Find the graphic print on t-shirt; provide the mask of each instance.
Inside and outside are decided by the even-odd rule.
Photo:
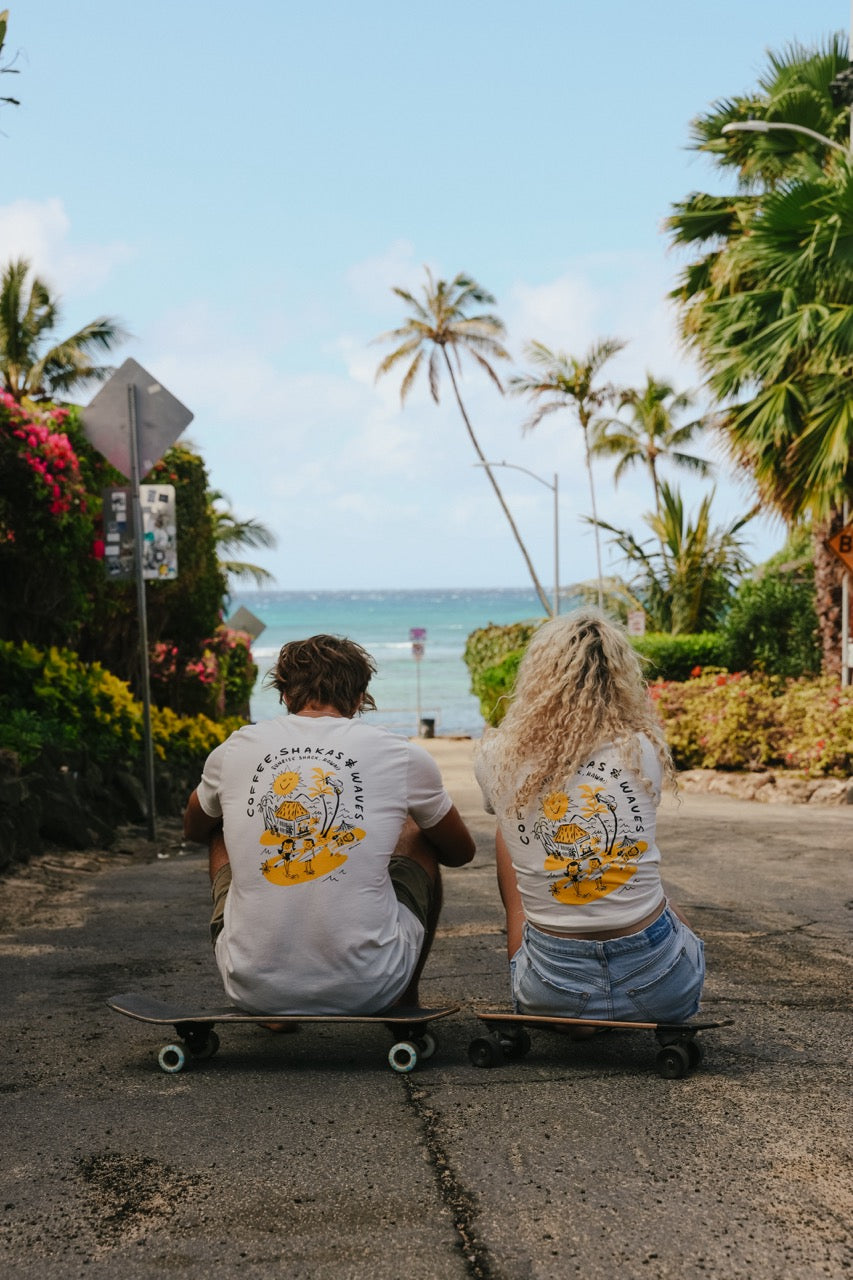
[[[579,784],[569,792],[555,791],[543,797],[540,813],[534,824],[533,834],[545,850],[543,869],[554,874],[548,889],[555,899],[564,904],[583,905],[606,896],[626,884],[636,874],[636,862],[649,846],[641,837],[644,831],[632,782],[620,778],[622,770],[614,767],[604,779],[605,765],[591,761],[577,772],[591,781]]]
[[[356,760],[346,758],[342,751],[307,748],[282,748],[277,755],[269,755],[257,766],[251,789],[247,811],[249,817],[259,815],[264,825],[258,842],[269,853],[260,866],[262,874],[270,883],[287,887],[321,880],[346,864],[349,852],[365,837],[365,831],[358,823],[364,819],[363,787]]]

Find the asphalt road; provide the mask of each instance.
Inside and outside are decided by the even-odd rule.
[[[0,1273],[7,1278],[285,1276],[292,1280],[416,1280],[707,1277],[791,1280],[850,1275],[853,1196],[850,1156],[851,942],[853,807],[818,809],[689,796],[664,808],[660,832],[669,889],[706,940],[709,969],[704,1011],[735,1023],[706,1035],[703,1067],[684,1080],[663,1080],[654,1071],[655,1041],[641,1032],[576,1043],[537,1034],[529,1057],[488,1071],[472,1067],[465,1051],[479,1028],[469,1006],[506,1001],[505,949],[491,853],[492,830],[471,780],[469,744],[440,740],[431,745],[479,842],[475,864],[446,874],[444,920],[421,987],[426,1003],[461,1002],[464,1011],[437,1027],[439,1052],[409,1076],[395,1075],[384,1062],[390,1039],[383,1028],[323,1026],[280,1037],[249,1027],[222,1028],[219,1055],[171,1077],[156,1066],[162,1030],[117,1017],[103,1005],[108,995],[130,989],[218,1004],[222,999],[206,936],[207,884],[202,851],[180,852],[174,825],[162,824],[157,849],[143,840],[112,855],[50,860],[1,886],[0,972],[5,1013],[0,1057],[4,1117],[0,1132]]]

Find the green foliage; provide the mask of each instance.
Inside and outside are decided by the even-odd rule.
[[[760,770],[774,767],[793,768],[815,775],[849,776],[853,769],[853,689],[840,689],[832,678],[786,680],[776,676],[717,673],[703,674],[684,683],[658,682],[651,687],[677,767],[741,770]]]
[[[650,695],[656,703],[678,768],[717,768],[743,771],[773,768],[793,768],[810,774],[844,777],[853,774],[853,688],[839,688],[837,680],[827,677],[794,679],[765,673],[731,673],[721,669],[727,650],[726,636],[716,633],[676,636],[665,633],[632,638],[632,645],[650,666]],[[485,721],[497,725],[503,718],[522,656],[538,622],[486,627],[469,635],[464,656]]]
[[[813,565],[803,572],[782,574],[766,572],[758,580],[745,580],[737,592],[723,628],[727,649],[725,665],[734,670],[762,671],[769,674],[795,677],[818,674],[821,669],[821,651],[815,602]]]
[[[75,641],[89,612],[90,589],[96,569],[92,556],[94,525],[85,474],[75,446],[74,421],[65,409],[24,411],[7,393],[0,391],[0,638],[30,641],[39,644],[66,644]]]
[[[46,746],[58,752],[77,750],[83,744],[93,759],[106,763],[116,756],[136,756],[141,738],[142,711],[124,684],[98,664],[82,664],[73,652],[55,647],[43,651],[27,643],[18,645],[0,640],[0,716],[6,727],[3,745],[19,754],[24,763],[30,763]],[[17,732],[21,733],[20,741],[14,740]]]
[[[500,724],[508,708],[514,687],[524,650],[518,649],[509,654],[499,663],[482,671],[477,679],[475,691],[480,701],[481,712],[486,722],[493,726]],[[472,679],[472,688],[475,683]]]
[[[756,508],[727,526],[715,528],[711,524],[711,506],[714,490],[703,498],[694,517],[686,512],[682,497],[677,489],[663,482],[659,486],[660,511],[643,517],[654,538],[642,544],[630,533],[599,520],[599,525],[615,535],[613,540],[636,573],[628,586],[639,600],[655,630],[677,633],[695,633],[715,626],[721,621],[736,584],[748,563],[740,533],[756,512]]]
[[[840,688],[836,679],[828,676],[813,680],[788,681],[779,703],[779,718],[789,734],[783,764],[809,773],[845,777],[853,774],[853,687]]]
[[[482,715],[488,723],[497,724],[502,719],[505,708],[501,703],[512,691],[520,659],[532,635],[540,623],[536,620],[500,626],[493,624],[475,631],[469,635],[463,657],[471,677],[471,691],[479,700]]]
[[[144,710],[126,685],[97,663],[84,664],[74,652],[53,647],[43,652],[32,645],[0,641],[0,747],[14,752],[24,766],[31,764],[46,750],[54,756],[75,755],[83,748],[91,759],[114,768],[141,758]],[[173,765],[197,764],[240,723],[237,718],[217,722],[205,717],[179,717],[168,709],[152,709],[152,731],[157,757]]]
[[[692,124],[697,148],[712,154],[718,168],[737,176],[738,193],[719,197],[697,192],[675,206],[667,225],[676,244],[688,246],[693,256],[673,294],[679,306],[682,333],[708,375],[708,386],[725,408],[720,420],[729,452],[753,475],[761,496],[790,518],[807,511],[827,519],[849,493],[852,474],[850,369],[853,350],[853,258],[849,249],[853,232],[853,171],[848,158],[850,107],[833,99],[832,79],[848,65],[847,39],[840,35],[819,48],[792,45],[782,54],[772,54],[757,91],[719,102]],[[766,133],[722,132],[724,126],[750,119],[790,124],[827,136],[836,147],[779,126]]]
[[[60,318],[57,299],[46,282],[32,272],[29,260],[21,258],[8,262],[0,276],[0,377],[3,386],[19,403],[27,398],[39,401],[60,397],[90,380],[103,381],[112,373],[111,367],[94,362],[100,355],[108,353],[128,336],[114,317],[100,317],[73,334],[50,345]]]
[[[723,636],[715,632],[676,635],[655,632],[631,637],[632,646],[643,660],[647,678],[654,680],[681,681],[689,679],[697,668],[716,667],[725,667],[728,650]]]
[[[213,636],[202,642],[200,656],[189,658],[175,645],[160,643],[152,648],[150,671],[152,700],[159,705],[183,714],[204,714],[217,718],[226,715],[248,715],[249,699],[258,671],[250,652],[251,639],[246,633],[235,631],[223,625],[217,628]]]

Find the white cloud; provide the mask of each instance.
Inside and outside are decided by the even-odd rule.
[[[120,241],[99,245],[80,245],[73,242],[71,235],[71,223],[62,201],[57,196],[40,201],[22,199],[0,207],[0,242],[3,246],[4,262],[21,257],[29,259],[36,273],[54,289],[62,293],[71,292],[84,295],[100,286],[117,266],[134,256],[131,247]]]
[[[345,281],[359,307],[392,314],[392,287],[400,285],[406,288],[406,282],[411,280],[417,267],[413,245],[408,240],[398,239],[390,244],[384,252],[355,264],[346,272]],[[389,327],[393,327],[393,321],[389,321]]]

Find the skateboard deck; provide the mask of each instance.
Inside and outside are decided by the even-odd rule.
[[[396,1040],[388,1054],[388,1062],[392,1069],[401,1073],[411,1072],[418,1063],[433,1056],[439,1043],[427,1024],[459,1011],[459,1005],[426,1008],[400,1006],[375,1014],[251,1014],[227,1005],[199,1009],[184,1005],[170,1004],[151,996],[131,992],[110,997],[106,1004],[115,1012],[146,1023],[173,1026],[180,1043],[168,1043],[161,1048],[157,1059],[161,1069],[170,1074],[181,1071],[191,1059],[210,1058],[219,1048],[219,1037],[213,1028],[218,1024],[269,1024],[284,1023],[293,1028],[306,1024],[345,1023],[379,1024],[390,1029]]]
[[[733,1024],[731,1019],[664,1023],[573,1018],[517,1013],[487,1009],[476,1009],[475,1014],[484,1024],[489,1033],[471,1040],[468,1051],[470,1062],[479,1067],[493,1067],[508,1059],[521,1059],[533,1047],[527,1028],[561,1033],[608,1031],[648,1031],[653,1033],[659,1045],[656,1060],[658,1074],[667,1079],[681,1078],[702,1061],[703,1052],[696,1033]]]

